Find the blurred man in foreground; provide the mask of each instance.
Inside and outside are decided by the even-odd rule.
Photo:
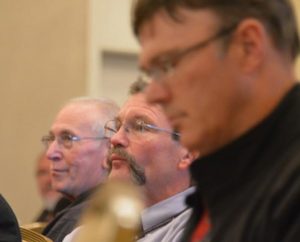
[[[203,207],[207,207],[212,225],[210,236],[210,242],[300,242],[300,86],[296,82],[294,71],[295,59],[299,51],[299,37],[294,13],[288,0],[180,0],[168,1],[136,0],[134,8],[134,30],[141,45],[140,66],[144,78],[151,80],[147,95],[148,101],[162,105],[174,129],[181,133],[182,143],[191,150],[198,150],[202,157],[191,165],[191,172],[198,185],[198,190],[194,196],[193,213],[183,241],[189,241],[198,230],[198,223]]]

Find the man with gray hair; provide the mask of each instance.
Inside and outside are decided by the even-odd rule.
[[[117,105],[108,99],[88,98],[78,98],[72,100],[62,107],[55,119],[51,127],[49,134],[43,137],[42,141],[47,148],[46,155],[51,162],[51,175],[53,188],[73,201],[72,203],[55,217],[53,221],[44,229],[43,234],[50,238],[56,242],[60,242],[66,235],[72,231],[77,223],[82,211],[87,206],[87,201],[93,191],[102,183],[107,179],[107,169],[105,169],[105,162],[110,142],[104,135],[104,124],[116,116],[118,109]]]
[[[183,241],[197,241],[197,232],[203,208],[207,208],[212,225],[210,234],[212,242],[300,242],[300,86],[295,77],[294,66],[296,57],[299,52],[299,37],[296,19],[290,0],[136,0],[134,7],[133,29],[141,45],[139,64],[145,78],[151,81],[147,94],[148,101],[162,105],[174,129],[180,131],[182,144],[191,150],[198,150],[202,156],[191,165],[191,172],[198,185],[197,191],[189,201],[194,210]]]

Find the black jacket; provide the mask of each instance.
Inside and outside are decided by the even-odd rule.
[[[64,197],[63,197],[59,199],[55,206],[53,210],[44,209],[40,212],[35,220],[37,222],[44,222],[48,223],[49,222],[61,211],[68,206],[71,202],[70,200]]]
[[[210,242],[300,242],[300,86],[296,85],[286,96],[275,110],[264,120],[258,125],[238,139],[214,153],[195,161],[191,167],[192,177],[197,181],[197,193],[188,199],[194,210],[186,231],[183,241],[187,242],[201,216],[203,204],[208,208],[212,225],[210,236]]]
[[[73,231],[78,224],[80,218],[83,210],[85,209],[88,204],[88,200],[91,195],[92,191],[88,191],[80,196],[68,206],[63,210],[57,214],[53,220],[47,225],[42,234],[48,237],[54,241],[55,242],[61,242],[64,238],[67,235]]]
[[[21,235],[18,223],[14,213],[7,202],[6,201],[2,196],[0,193],[0,242],[21,242]]]

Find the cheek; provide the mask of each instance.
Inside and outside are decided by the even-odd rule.
[[[194,112],[199,107],[197,107],[205,98],[206,93],[209,89],[210,80],[205,76],[205,73],[199,71],[200,68],[197,66],[189,66],[183,70],[179,73],[175,75],[173,80],[171,80],[171,85],[170,85],[173,98],[172,100],[174,105],[174,108],[179,107],[183,111],[189,113],[192,111]]]
[[[142,155],[144,156],[144,165],[147,167],[153,167],[153,169],[155,173],[159,171],[159,169],[165,166],[168,166],[168,160],[172,159],[172,157],[176,155],[176,150],[174,150],[174,147],[170,144],[170,140],[169,137],[163,136],[162,136],[158,134],[157,139],[153,140],[153,143],[147,147],[144,148],[145,150]]]
[[[85,172],[85,164],[84,166],[85,160],[85,154],[82,152],[73,152],[68,155],[65,160],[68,167],[68,178],[73,181],[77,180],[81,177],[80,174],[81,173]]]
[[[198,130],[195,128],[190,129],[189,127],[194,127],[194,125],[188,125],[187,123],[186,127],[188,128],[183,128],[183,131],[181,137],[181,143],[182,145],[190,150],[198,150],[199,147],[199,143],[201,143],[201,138],[200,138],[202,134],[197,134],[199,133]]]
[[[132,148],[128,150],[129,155],[133,156],[133,157],[139,166],[143,166],[144,167],[147,163],[147,158],[152,155],[150,154],[153,152],[152,148],[147,145],[144,143],[140,143],[135,147],[130,147]]]
[[[129,154],[134,157],[138,165],[144,168],[145,168],[150,164],[152,159],[156,156],[157,148],[157,143],[158,145],[161,141],[152,138],[148,140],[143,142],[139,142],[138,144],[133,146],[132,144],[131,148],[128,151]]]
[[[74,159],[72,163],[69,163],[70,171],[73,179],[80,179],[85,180],[89,174],[93,175],[96,173],[101,172],[102,168],[104,164],[105,163],[101,164],[102,160],[103,162],[105,157],[104,151],[96,149],[92,149],[88,150],[85,150],[79,154],[77,154],[77,156],[75,160]]]
[[[214,113],[218,113],[219,104],[216,102],[222,90],[220,83],[221,80],[216,76],[215,71],[211,71],[213,64],[207,64],[201,67],[199,64],[197,65],[187,67],[184,73],[178,77],[173,89],[174,93],[174,97],[173,102],[175,110],[178,109],[178,111],[183,113],[183,118],[180,119],[179,128],[181,132],[181,141],[188,149],[195,149],[196,145],[203,134],[204,130],[214,122],[215,122]]]
[[[92,152],[91,150],[82,146],[83,147],[78,147],[71,149],[69,153],[64,156],[66,164],[68,165],[70,169],[74,167],[80,167],[84,168],[84,164],[85,160],[89,160],[91,156]]]

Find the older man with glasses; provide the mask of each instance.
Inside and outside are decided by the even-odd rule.
[[[49,225],[48,225],[42,233],[56,242],[61,242],[64,237],[73,230],[78,221],[82,211],[87,204],[87,200],[91,194],[107,177],[107,169],[105,169],[105,162],[109,146],[109,141],[104,135],[104,124],[116,116],[118,109],[117,105],[113,102],[107,99],[85,98],[78,98],[70,101],[59,111],[51,127],[49,134],[43,137],[42,141],[45,145],[47,150],[46,155],[51,162],[51,175],[53,188],[73,201],[66,209],[59,213]]]
[[[197,192],[194,196],[193,213],[183,242],[191,241],[197,233],[203,207],[207,207],[212,226],[210,235],[213,242],[300,242],[300,87],[296,80],[294,69],[295,60],[300,48],[297,24],[291,3],[287,0],[136,0],[133,9],[133,28],[141,46],[139,63],[143,78],[151,81],[147,93],[148,102],[161,104],[174,129],[181,132],[181,143],[191,150],[198,150],[202,157],[191,164],[191,173],[198,186]]]

